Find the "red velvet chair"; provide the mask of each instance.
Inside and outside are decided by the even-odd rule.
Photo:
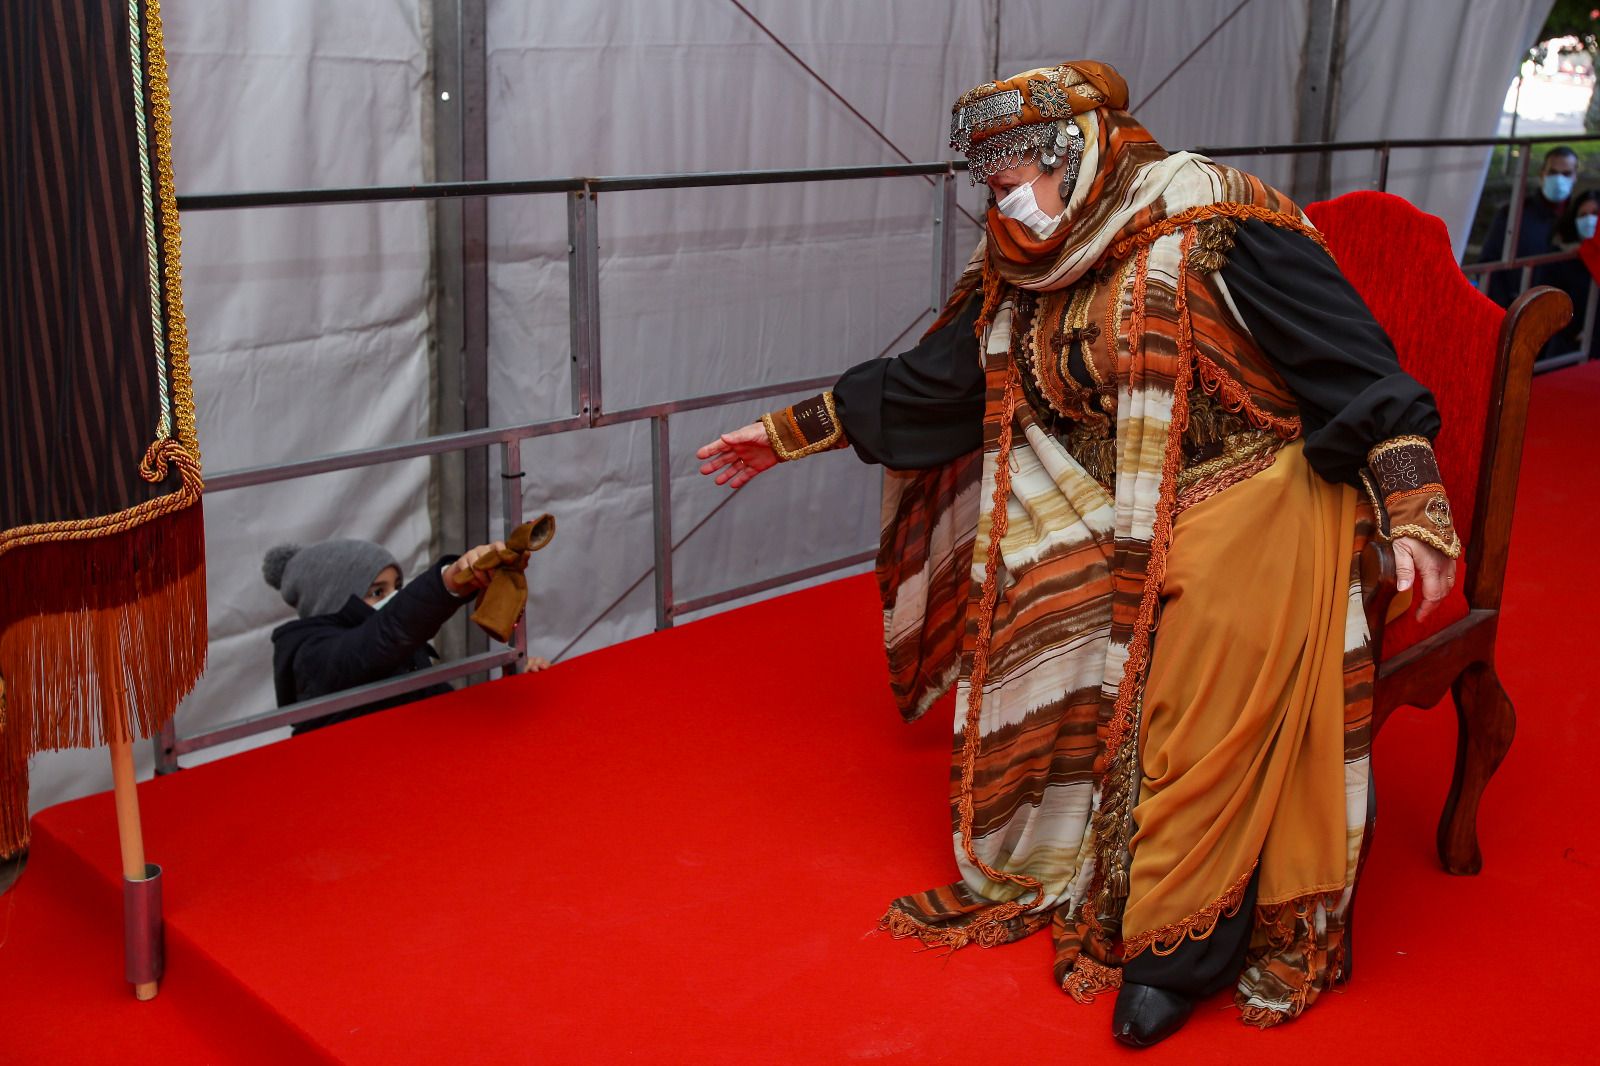
[[[1420,625],[1409,613],[1383,624],[1394,590],[1393,556],[1386,545],[1373,545],[1363,562],[1367,612],[1379,658],[1373,703],[1373,737],[1399,705],[1431,707],[1450,690],[1457,710],[1458,738],[1454,776],[1437,833],[1440,862],[1453,874],[1476,874],[1482,866],[1475,821],[1483,790],[1511,744],[1515,723],[1513,707],[1494,671],[1494,647],[1508,552],[1534,357],[1549,337],[1572,317],[1569,297],[1551,287],[1532,288],[1505,311],[1477,291],[1460,271],[1444,223],[1397,196],[1376,192],[1357,192],[1310,206],[1306,212],[1326,238],[1334,258],[1394,342],[1404,368],[1435,393],[1443,424],[1435,451],[1464,545],[1463,567],[1451,596]]]

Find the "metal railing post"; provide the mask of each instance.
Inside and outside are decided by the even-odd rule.
[[[509,536],[510,532],[523,522],[523,483],[524,475],[521,452],[522,438],[518,438],[504,441],[501,446],[501,466],[502,510],[504,525],[504,535]],[[519,619],[514,626],[512,644],[517,658],[502,667],[502,677],[518,673],[525,667],[527,655],[526,619]]]
[[[601,410],[599,355],[600,351],[599,258],[597,195],[586,181],[584,188],[568,195],[570,340],[573,413],[588,420]]]
[[[948,299],[955,280],[953,256],[955,219],[957,212],[957,191],[954,169],[934,179],[932,231],[933,235],[933,264],[931,309],[937,314]]]
[[[1582,330],[1580,334],[1580,350],[1583,362],[1589,361],[1597,312],[1597,302],[1600,302],[1600,287],[1591,279],[1588,284],[1587,299]]]
[[[1375,186],[1378,191],[1387,192],[1387,187],[1391,155],[1391,148],[1387,143],[1377,149],[1377,173]]]
[[[1504,244],[1500,258],[1503,262],[1518,258],[1522,217],[1526,196],[1526,188],[1532,151],[1532,143],[1526,143],[1519,146],[1519,160],[1516,179],[1512,192],[1512,196],[1508,209],[1508,216]]]
[[[151,737],[155,762],[155,773],[160,776],[176,772],[181,768],[177,760],[176,747],[176,729],[174,720],[170,719]]]
[[[673,625],[672,534],[669,415],[661,414],[651,418],[652,469],[656,630],[669,628]]]

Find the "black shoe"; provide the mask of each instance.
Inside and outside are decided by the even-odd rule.
[[[1170,1036],[1183,1026],[1193,1011],[1193,1001],[1183,995],[1146,985],[1125,982],[1117,995],[1112,1022],[1113,1034],[1118,1041],[1133,1047],[1149,1047]]]

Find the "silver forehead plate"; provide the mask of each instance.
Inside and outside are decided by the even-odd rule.
[[[956,111],[952,120],[951,135],[954,139],[963,131],[979,130],[1020,114],[1023,106],[1022,91],[1013,89],[989,95]]]

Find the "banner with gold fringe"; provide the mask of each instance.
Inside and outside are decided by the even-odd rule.
[[[132,740],[162,728],[199,677],[206,655],[205,573],[200,464],[180,284],[179,228],[171,163],[171,117],[159,0],[8,0],[0,9],[0,292],[0,804],[0,857],[27,843],[27,759],[38,750]]]

